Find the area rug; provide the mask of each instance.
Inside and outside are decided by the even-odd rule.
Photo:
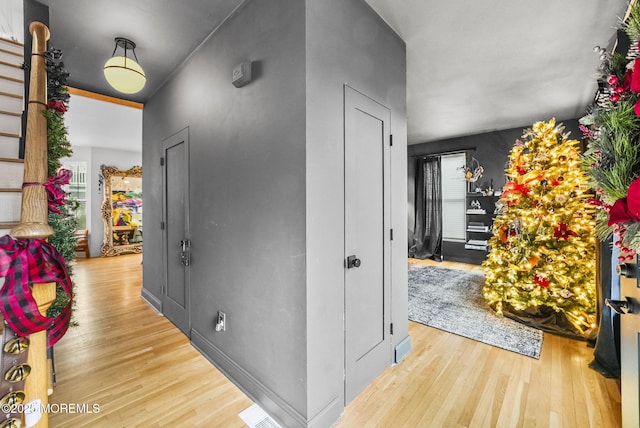
[[[500,348],[538,359],[540,356],[543,338],[543,332],[508,318],[498,318],[487,304],[482,295],[484,276],[479,273],[448,269],[432,266],[410,263],[408,272],[409,306],[409,319],[416,322]]]

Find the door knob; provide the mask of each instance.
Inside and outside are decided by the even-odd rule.
[[[190,250],[189,252],[190,245],[190,241],[185,239],[180,241],[180,245],[181,249],[179,256],[181,265],[185,266],[189,266],[190,264]]]
[[[629,313],[633,313],[633,306],[631,302],[625,298],[625,300],[617,300],[605,299],[605,305],[612,309],[617,314],[621,315]]]
[[[616,269],[617,274],[628,278],[634,278],[637,276],[637,272],[636,265],[631,263],[622,263],[617,266]]]
[[[348,256],[346,262],[346,266],[348,269],[353,268],[357,268],[361,266],[361,260],[356,257],[355,255],[350,255],[352,256]]]

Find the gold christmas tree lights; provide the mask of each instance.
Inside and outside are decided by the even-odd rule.
[[[483,291],[486,300],[499,316],[506,315],[545,330],[581,337],[588,337],[596,326],[596,275],[594,207],[585,201],[589,198],[588,179],[582,169],[577,140],[569,140],[563,132],[563,127],[553,119],[548,122],[538,122],[517,141],[509,157],[509,164],[506,170],[507,182],[501,197],[496,206],[497,216],[494,221],[494,235],[489,241],[490,251],[483,265],[486,281]]]

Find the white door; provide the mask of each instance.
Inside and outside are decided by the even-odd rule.
[[[345,85],[345,404],[350,402],[360,392],[392,362],[390,310],[390,130],[390,109]]]
[[[608,302],[612,309],[621,314],[620,320],[621,364],[622,421],[623,428],[636,428],[640,426],[640,341],[640,286],[637,269],[637,259],[633,262],[621,264],[618,268],[620,275],[620,291],[621,301],[613,302]]]
[[[162,301],[162,313],[185,334],[190,337],[189,275],[190,258],[189,209],[189,168],[188,129],[186,128],[163,141],[163,217],[164,231],[163,235],[164,257],[164,282]]]

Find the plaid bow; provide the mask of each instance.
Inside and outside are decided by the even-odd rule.
[[[66,192],[62,189],[62,185],[69,184],[72,174],[70,170],[61,168],[56,176],[49,177],[45,186],[48,197],[48,206],[49,210],[55,213],[60,213],[60,211],[57,207],[66,203]]]
[[[62,189],[62,185],[69,184],[73,173],[67,169],[60,169],[57,175],[49,177],[46,183],[28,182],[23,183],[23,188],[31,186],[43,185],[46,189],[48,201],[48,207],[49,211],[60,214],[60,211],[57,207],[66,203],[66,192]]]
[[[0,277],[4,277],[4,283],[0,291],[0,310],[9,327],[20,336],[26,336],[32,333],[48,329],[48,347],[53,346],[67,331],[71,315],[71,301],[56,318],[51,318],[40,314],[37,304],[32,296],[29,284],[37,284],[55,282],[61,286],[71,300],[72,295],[72,286],[64,258],[59,254],[55,248],[43,239],[24,239],[16,240],[8,235],[0,237]]]

